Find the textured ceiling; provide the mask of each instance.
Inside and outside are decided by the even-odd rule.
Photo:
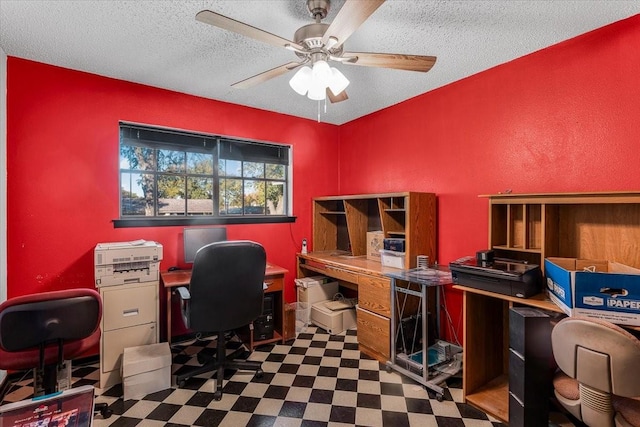
[[[262,0],[124,1],[0,0],[0,46],[7,55],[18,57],[200,96],[316,120],[319,109],[318,103],[297,94],[288,86],[289,73],[248,89],[234,89],[229,86],[240,80],[297,59],[294,53],[198,22],[194,18],[199,10],[208,9],[291,40],[296,29],[311,22],[304,0]],[[344,65],[337,65],[351,82],[347,90],[350,98],[342,103],[322,105],[320,121],[341,124],[521,56],[640,12],[640,4],[637,0],[471,1],[388,0],[345,42],[346,50],[438,56],[433,70],[425,73]],[[323,22],[330,23],[345,0],[333,0],[329,15]]]

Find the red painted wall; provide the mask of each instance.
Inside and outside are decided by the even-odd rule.
[[[407,190],[433,192],[438,195],[438,261],[444,263],[486,248],[488,240],[488,202],[477,195],[492,194],[509,189],[516,193],[540,192],[640,190],[640,14],[470,77],[344,125],[340,129],[340,193],[359,193]],[[449,289],[447,296],[453,324],[461,333],[461,295]]]
[[[94,282],[93,249],[98,242],[144,239],[158,241],[164,245],[163,269],[182,263],[182,227],[130,228],[114,229],[112,220],[118,217],[118,124],[119,120],[289,144],[293,145],[294,214],[299,219],[293,224],[227,225],[228,236],[232,239],[252,239],[264,245],[270,261],[288,269],[286,299],[294,301],[295,252],[299,250],[302,238],[311,236],[311,197],[337,193],[337,165],[335,161],[339,138],[337,126],[210,100],[15,58],[8,57],[8,133],[7,137],[8,203],[8,297],[59,289],[83,287],[92,288]]]
[[[438,196],[438,258],[442,264],[487,246],[487,201],[476,196],[511,189],[515,192],[625,190],[640,189],[640,78],[640,19],[638,15],[473,76],[339,127],[214,101],[9,57],[8,63],[8,297],[55,289],[93,286],[92,250],[97,242],[142,239],[161,241],[165,251],[164,268],[180,263],[182,227],[114,229],[110,221],[118,216],[118,121],[121,120],[293,144],[294,161],[294,214],[299,217],[295,224],[228,226],[230,239],[251,238],[265,245],[270,260],[291,270],[287,278],[287,300],[293,300],[294,255],[302,238],[311,236],[311,198],[321,195],[409,190],[435,192]],[[455,329],[461,333],[460,295],[449,289],[446,297]]]

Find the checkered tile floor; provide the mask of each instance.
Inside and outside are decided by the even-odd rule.
[[[213,373],[189,379],[183,389],[173,388],[148,395],[141,399],[123,401],[121,384],[105,390],[98,390],[97,402],[107,402],[114,414],[106,420],[96,415],[94,426],[300,426],[389,426],[490,427],[503,425],[462,401],[461,379],[453,377],[448,380],[443,402],[438,402],[433,392],[396,372],[387,372],[385,366],[361,354],[358,349],[355,329],[332,337],[320,328],[310,327],[295,340],[283,345],[262,346],[253,351],[250,360],[261,360],[264,373],[261,379],[248,372],[229,372],[224,384],[224,394],[220,401],[213,400]],[[198,364],[195,356],[203,347],[215,345],[215,341],[204,340],[174,345],[172,370],[174,374],[185,366]],[[74,386],[86,384],[96,385],[99,377],[97,364],[73,368]],[[12,386],[5,398],[5,402],[19,400],[29,397],[31,380],[27,379]]]

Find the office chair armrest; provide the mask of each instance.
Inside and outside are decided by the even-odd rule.
[[[189,290],[185,287],[178,287],[176,290],[176,291],[179,296],[181,300],[190,300],[191,297],[190,294]]]
[[[179,287],[176,289],[176,293],[180,299],[180,306],[182,318],[185,326],[188,328],[190,327],[190,321],[189,323],[190,315],[190,302],[191,296],[188,288],[184,287]]]

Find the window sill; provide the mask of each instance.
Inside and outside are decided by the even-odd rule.
[[[248,224],[277,223],[294,223],[297,217],[291,216],[230,216],[228,217],[181,217],[159,218],[139,218],[117,219],[113,219],[114,228],[145,227],[180,226],[209,225]]]

